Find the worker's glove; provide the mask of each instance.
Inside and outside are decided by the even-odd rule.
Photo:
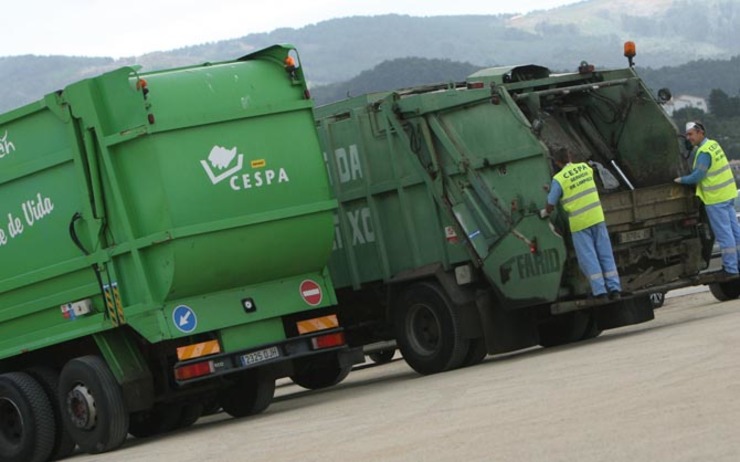
[[[542,209],[539,211],[539,215],[542,219],[546,218],[550,215],[547,210],[548,209]]]
[[[681,178],[680,177],[674,178],[673,182],[674,181],[676,183],[681,184]]]

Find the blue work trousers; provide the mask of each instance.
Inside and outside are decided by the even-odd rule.
[[[616,291],[621,291],[621,285],[613,254],[612,248],[605,222],[601,222],[588,228],[572,233],[572,237],[578,262],[582,272],[590,282],[592,292],[594,296]]]
[[[723,268],[726,272],[736,274],[738,273],[738,257],[740,250],[740,228],[734,207],[734,200],[733,199],[718,204],[706,205],[705,208],[709,219],[710,225],[720,249]]]

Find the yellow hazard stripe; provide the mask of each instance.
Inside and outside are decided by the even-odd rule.
[[[326,316],[297,322],[298,332],[300,335],[327,329],[335,328],[339,326],[338,320],[336,315]]]
[[[118,319],[116,315],[115,306],[114,304],[110,286],[106,284],[104,287],[105,303],[109,318],[113,323],[114,325],[118,325]]]
[[[176,348],[177,349],[177,355],[179,360],[186,360],[214,354],[221,352],[220,346],[217,340],[213,340]]]
[[[119,324],[124,324],[125,322],[124,313],[120,296],[117,283],[112,283],[113,292],[113,296],[117,313]]]

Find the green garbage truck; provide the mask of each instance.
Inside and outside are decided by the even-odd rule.
[[[676,127],[631,66],[615,70],[599,70],[583,61],[576,72],[557,74],[542,66],[526,65],[483,69],[466,80],[363,95],[316,108],[317,126],[333,188],[339,202],[330,268],[337,294],[340,317],[351,345],[371,345],[394,339],[408,365],[425,375],[481,362],[485,356],[539,345],[552,346],[595,337],[604,330],[647,321],[654,317],[649,295],[684,286],[715,282],[711,274],[699,274],[708,264],[713,238],[692,191],[674,184],[671,179],[688,170],[685,145]],[[579,270],[562,209],[549,220],[539,217],[555,170],[550,154],[557,148],[568,148],[579,161],[592,162],[625,297],[611,302],[589,299],[590,286]]]
[[[0,117],[0,408],[0,460],[34,462],[63,458],[77,448],[95,454],[119,447],[129,433],[140,438],[192,424],[208,406],[238,417],[259,413],[271,404],[276,378],[289,376],[307,387],[325,387],[343,378],[354,363],[363,360],[361,350],[349,348],[333,307],[336,301],[327,267],[331,251],[335,208],[312,116],[312,104],[295,48],[275,45],[236,60],[144,73],[131,66],[78,82]]]

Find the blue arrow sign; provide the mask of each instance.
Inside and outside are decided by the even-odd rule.
[[[197,323],[197,317],[194,311],[189,307],[185,305],[178,305],[173,311],[172,315],[174,324],[177,329],[185,333],[189,333],[196,329]]]

